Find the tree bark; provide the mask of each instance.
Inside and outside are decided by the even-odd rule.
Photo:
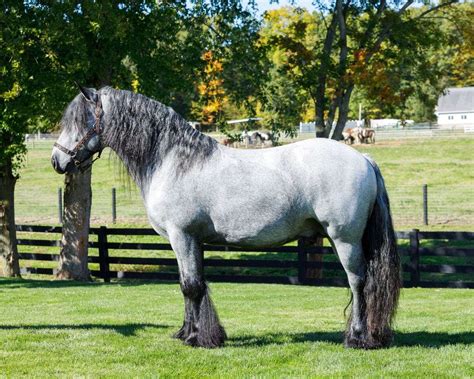
[[[342,140],[342,133],[344,129],[345,125],[347,121],[349,110],[350,100],[354,85],[350,85],[344,92],[344,93],[340,100],[339,109],[338,119],[331,138],[337,140]]]
[[[63,230],[58,271],[56,275],[56,279],[69,279],[85,281],[90,280],[90,275],[88,267],[88,246],[92,192],[91,187],[91,169],[87,169],[84,173],[66,174],[65,180],[64,201]]]
[[[318,84],[316,88],[315,99],[315,117],[316,137],[325,137],[325,128],[327,128],[324,113],[326,109],[326,87],[327,75],[330,64],[330,55],[333,48],[337,24],[337,18],[334,14],[333,16],[327,30],[322,53],[320,57],[321,61],[321,66],[318,75]],[[343,0],[338,0],[339,2]]]
[[[14,207],[14,191],[16,182],[16,178],[12,172],[11,161],[6,164],[1,166],[0,179],[0,227],[1,231],[0,240],[0,275],[7,277],[20,277],[19,258],[17,247]]]

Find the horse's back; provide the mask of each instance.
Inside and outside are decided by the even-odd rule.
[[[355,230],[359,235],[371,210],[376,194],[377,188],[374,170],[368,160],[360,153],[354,149],[342,143],[326,139],[311,139],[279,147],[260,150],[244,150],[226,149],[225,154],[229,154],[240,166],[234,168],[235,172],[241,172],[251,167],[254,174],[252,180],[248,178],[249,174],[243,175],[247,177],[245,187],[246,197],[258,197],[257,193],[264,191],[271,194],[278,193],[278,197],[268,198],[275,203],[287,200],[291,207],[296,207],[301,217],[313,217],[324,225],[344,225]]]
[[[308,198],[316,200],[318,198],[325,199],[334,195],[334,190],[338,188],[337,194],[338,198],[353,198],[354,193],[376,189],[375,175],[370,163],[361,153],[345,144],[328,139],[310,139],[279,147],[257,150],[225,149],[224,154],[231,157],[230,161],[238,162],[239,166],[238,170],[244,170],[251,165],[263,175],[266,171],[278,172],[281,182],[289,182],[301,192],[305,193]]]

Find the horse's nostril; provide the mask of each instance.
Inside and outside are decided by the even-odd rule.
[[[66,172],[62,169],[61,168],[55,156],[51,158],[51,163],[54,169],[57,173],[62,174]]]

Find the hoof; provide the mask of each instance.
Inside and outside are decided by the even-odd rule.
[[[345,337],[344,345],[346,348],[363,349],[368,350],[385,348],[389,347],[392,339],[392,334],[381,336],[379,338],[375,338],[362,333],[356,333],[352,331],[347,333]]]
[[[171,336],[174,338],[179,339],[185,341],[193,332],[193,326],[188,323],[184,323],[182,327],[175,333]]]
[[[184,341],[184,345],[185,344],[192,347],[198,347],[210,349],[222,347],[224,345],[224,341],[220,341],[216,343],[212,341],[206,340],[202,340],[197,333],[193,333],[187,337]]]
[[[184,340],[188,337],[187,336],[183,328],[182,328],[176,332],[172,336],[172,338],[183,340]]]
[[[226,338],[226,334],[224,329],[221,326],[219,329],[219,333],[211,336],[209,335],[200,335],[199,331],[190,333],[188,337],[184,339],[184,343],[189,346],[196,347],[208,348],[209,349],[222,347],[224,344]]]
[[[191,333],[184,341],[185,344],[189,346],[195,347],[199,347],[198,341],[198,337],[197,333]]]

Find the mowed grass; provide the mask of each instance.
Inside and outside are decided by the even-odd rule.
[[[233,378],[252,377],[472,377],[474,373],[473,360],[474,344],[473,292],[469,290],[449,289],[405,289],[402,293],[396,325],[396,336],[393,348],[376,351],[346,350],[342,344],[342,332],[344,328],[343,310],[349,298],[347,289],[335,288],[271,285],[211,284],[214,300],[229,337],[224,348],[212,350],[188,347],[169,336],[182,325],[183,303],[178,284],[146,283],[79,284],[74,282],[0,279],[0,303],[2,307],[0,326],[0,376],[11,377],[227,377]]]
[[[396,141],[383,141],[373,145],[360,145],[356,147],[359,151],[370,154],[381,168],[388,190],[392,205],[392,211],[397,229],[418,228],[425,230],[474,230],[474,136],[467,135],[463,137],[439,139],[411,139]],[[429,226],[423,225],[422,187],[425,183],[428,187],[428,202]]]
[[[378,142],[374,145],[354,146],[361,152],[369,153],[378,163],[385,178],[392,202],[392,209],[397,230],[404,230],[414,227],[423,229],[466,230],[474,230],[474,138],[470,136],[456,138],[389,141]],[[57,189],[63,186],[64,177],[55,173],[50,164],[52,141],[41,141],[29,144],[28,158],[17,185],[16,196],[17,223],[51,224],[58,222]],[[134,184],[120,174],[120,165],[115,158],[108,158],[107,149],[101,158],[93,165],[93,190],[92,223],[96,225],[111,224],[112,219],[111,202],[111,188],[117,188],[117,208],[118,222],[122,225],[148,225],[140,195]],[[422,184],[428,184],[430,225],[427,227],[422,224]]]

